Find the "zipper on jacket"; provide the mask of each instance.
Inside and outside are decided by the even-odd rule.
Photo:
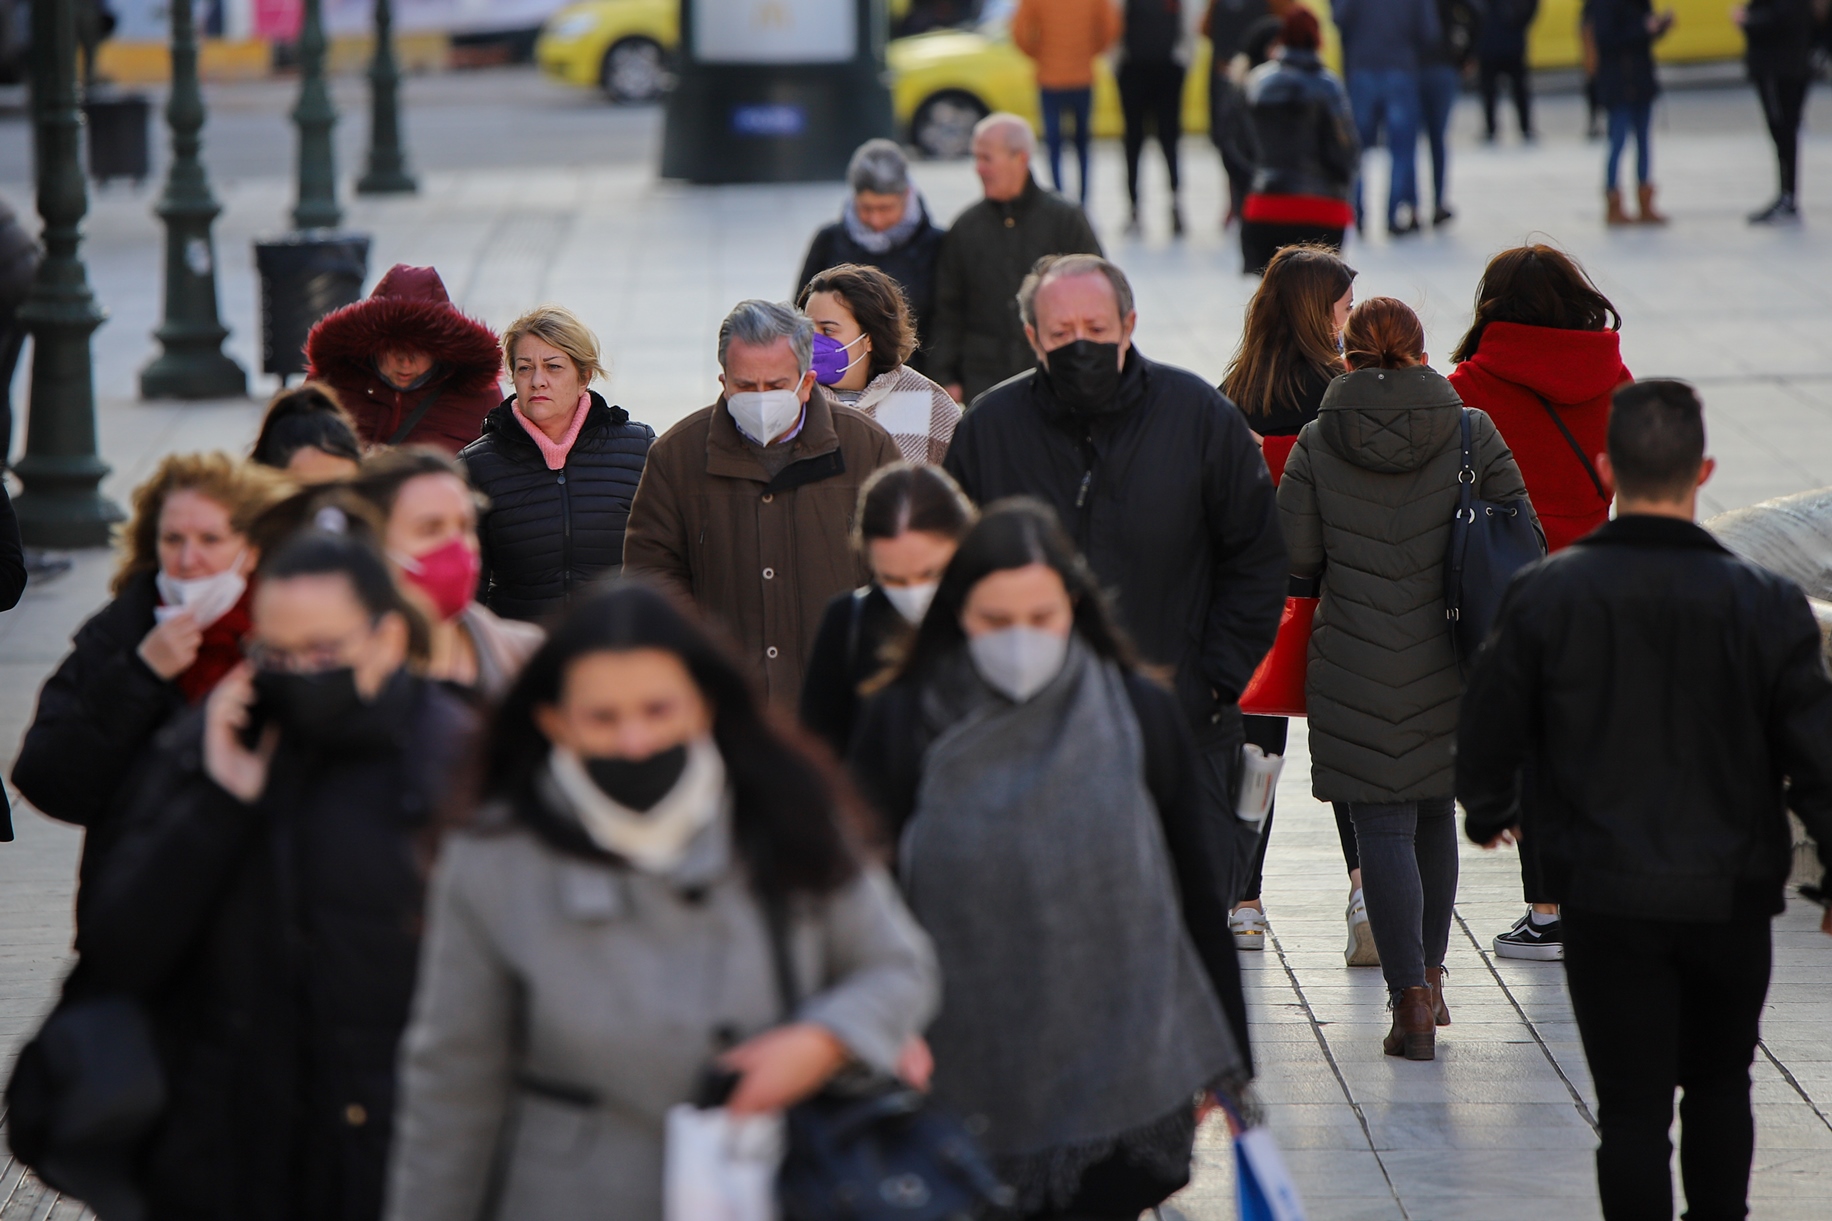
[[[570,496],[566,473],[567,468],[563,465],[557,480],[559,488],[562,513],[562,574],[563,602],[569,604],[573,581],[572,564],[572,544],[570,502]]]
[[[1075,506],[1078,515],[1077,542],[1084,554],[1088,551],[1091,534],[1091,509],[1089,503],[1091,496],[1094,467],[1098,457],[1091,428],[1084,432],[1080,447],[1085,469],[1076,497]]]

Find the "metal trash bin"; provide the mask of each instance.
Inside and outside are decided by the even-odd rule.
[[[83,104],[88,132],[88,161],[90,177],[98,183],[114,178],[128,178],[142,184],[150,175],[150,129],[151,103],[144,94],[105,94],[88,97]]]
[[[360,300],[371,239],[369,235],[326,231],[308,231],[255,243],[256,268],[261,282],[263,372],[284,377],[305,372],[304,343],[314,323],[333,310]]]

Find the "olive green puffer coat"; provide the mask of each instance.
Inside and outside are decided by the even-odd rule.
[[[1387,803],[1449,797],[1454,792],[1453,749],[1462,686],[1445,613],[1443,561],[1458,497],[1461,400],[1447,381],[1428,366],[1408,369],[1355,371],[1336,379],[1325,394],[1318,419],[1303,428],[1277,490],[1280,515],[1294,573],[1305,577],[1323,571],[1322,592],[1310,648],[1307,689],[1314,795],[1322,800]],[[1496,502],[1526,501],[1526,488],[1512,455],[1487,414],[1471,410],[1476,496]]]

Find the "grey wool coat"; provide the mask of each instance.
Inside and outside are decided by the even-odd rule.
[[[665,1112],[691,1099],[699,1072],[730,1038],[745,1039],[782,1020],[763,917],[732,850],[724,818],[696,838],[685,863],[668,879],[558,851],[521,826],[448,840],[435,875],[414,1016],[404,1043],[399,1108],[385,1217],[396,1221],[661,1221]],[[863,1062],[889,1072],[906,1037],[922,1029],[937,1008],[939,987],[932,949],[883,872],[873,867],[837,893],[796,910],[790,948],[807,998],[795,1017],[827,1027]]]
[[[1314,795],[1321,800],[1386,803],[1450,797],[1454,791],[1453,751],[1462,686],[1446,615],[1443,563],[1459,492],[1461,400],[1445,378],[1423,366],[1396,370],[1362,369],[1334,379],[1323,399],[1318,418],[1304,427],[1286,465],[1276,498],[1294,575],[1323,577],[1309,653],[1307,694]],[[1493,502],[1526,501],[1526,487],[1510,451],[1486,413],[1471,410],[1475,495]]]

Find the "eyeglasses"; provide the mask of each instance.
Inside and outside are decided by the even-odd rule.
[[[245,640],[242,649],[244,655],[258,670],[275,673],[313,674],[339,669],[349,664],[348,658],[367,639],[367,635],[360,637],[353,636],[341,641],[323,641],[311,643],[296,649],[282,649],[251,639]]]

